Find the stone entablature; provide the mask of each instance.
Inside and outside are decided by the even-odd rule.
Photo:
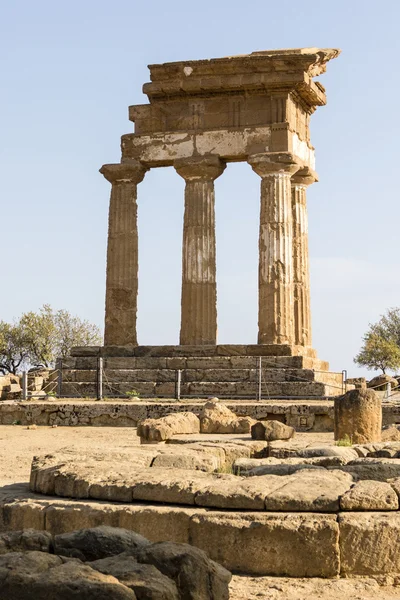
[[[107,271],[105,345],[137,345],[136,326],[138,275],[137,186],[149,168],[172,165],[185,180],[185,210],[183,240],[181,345],[215,345],[217,341],[215,205],[214,180],[222,174],[228,162],[246,161],[261,178],[261,205],[259,247],[259,323],[258,344],[311,346],[306,186],[316,180],[314,152],[309,133],[309,118],[316,108],[326,103],[324,87],[312,79],[325,71],[327,62],[339,54],[337,49],[305,48],[257,52],[247,55],[207,60],[177,62],[150,66],[151,81],[142,88],[151,103],[130,107],[130,118],[135,124],[135,132],[121,137],[121,165],[103,165],[101,172],[113,185],[110,205]]]

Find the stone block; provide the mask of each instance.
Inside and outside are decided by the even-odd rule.
[[[316,512],[337,512],[339,509],[339,499],[345,492],[349,490],[353,482],[353,478],[347,473],[337,470],[328,471],[324,469],[313,468],[315,469],[306,468],[298,471],[289,477],[286,483],[278,489],[267,496],[265,502],[266,509],[270,511],[282,511],[289,512],[293,511]]]
[[[335,515],[305,514],[289,514],[282,518],[282,514],[233,514],[216,512],[192,517],[190,524],[190,535],[191,543],[205,551],[213,559],[232,571],[255,575],[264,575],[298,577],[336,577],[339,572],[339,530]]]
[[[340,533],[340,540],[341,576],[347,577],[360,576],[371,576],[382,577],[386,575],[400,575],[400,553],[398,549],[398,542],[400,535],[400,513],[396,512],[363,512],[352,513],[340,513],[338,521]]]
[[[358,482],[340,498],[340,509],[352,511],[379,511],[398,510],[399,504],[397,495],[395,491],[388,483],[364,480]]]

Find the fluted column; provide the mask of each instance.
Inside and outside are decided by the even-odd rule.
[[[292,234],[291,183],[291,177],[299,168],[291,155],[286,153],[271,153],[250,156],[248,160],[253,169],[261,178],[261,198],[259,244],[259,299],[258,322],[258,344],[294,344],[293,281]]]
[[[131,161],[126,163],[105,165],[99,170],[112,185],[109,212],[106,289],[105,329],[104,340],[104,345],[137,345],[137,333],[136,329],[137,313],[138,271],[138,242],[137,219],[137,184],[143,180],[146,170],[139,161]]]
[[[316,180],[316,175],[309,169],[302,169],[293,175],[291,182],[292,194],[293,243],[293,272],[294,304],[294,328],[295,344],[303,346],[311,346],[311,322],[310,299],[309,261],[308,242],[308,220],[306,198],[306,187]]]
[[[174,165],[179,175],[185,179],[185,202],[183,236],[182,280],[180,345],[201,345],[216,344],[217,334],[216,273],[215,207],[214,180],[223,173],[226,165],[216,156],[209,156],[177,160]]]

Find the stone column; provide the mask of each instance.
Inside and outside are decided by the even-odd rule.
[[[214,187],[214,180],[223,173],[226,165],[216,156],[208,156],[177,160],[174,165],[179,175],[186,179],[183,236],[181,319],[180,345],[216,345],[217,333],[216,278],[215,202]]]
[[[137,316],[138,270],[137,194],[137,184],[143,180],[146,170],[139,161],[132,161],[125,163],[103,165],[100,171],[112,185],[109,213],[107,260],[106,293],[105,326],[104,345],[137,345],[136,320]]]
[[[293,280],[292,233],[291,177],[299,168],[291,154],[283,153],[272,153],[249,156],[248,162],[256,173],[261,176],[261,199],[259,245],[259,283],[258,344],[294,344]]]
[[[307,186],[316,181],[316,176],[309,168],[301,170],[294,174],[291,181],[292,187],[292,208],[293,230],[293,259],[294,315],[294,341],[296,345],[307,346],[311,346],[311,321],[310,298],[309,262],[308,239],[308,222],[306,198],[306,190]]]

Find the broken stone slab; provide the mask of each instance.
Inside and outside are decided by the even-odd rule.
[[[387,482],[363,480],[358,482],[340,498],[340,510],[367,511],[383,511],[398,510],[399,506],[398,498],[394,489]]]
[[[93,528],[80,530],[54,536],[54,552],[61,555],[79,559],[83,561],[93,561],[127,552],[135,556],[141,549],[150,544],[148,540],[142,536],[132,531],[106,526],[101,526]]]
[[[252,439],[259,440],[265,440],[269,442],[279,440],[285,440],[293,438],[295,434],[295,429],[275,420],[271,420],[267,421],[260,421],[251,426],[251,433]]]
[[[300,449],[298,450],[297,455],[305,458],[322,457],[332,457],[337,456],[349,461],[353,460],[358,458],[358,453],[354,449],[349,447],[336,446],[332,446],[320,447],[315,447]]]
[[[217,400],[209,401],[203,406],[199,415],[200,423],[200,429],[201,433],[206,434],[217,433],[222,434],[249,433],[252,425],[256,421],[249,416],[239,417],[225,405]]]
[[[22,531],[11,531],[0,533],[0,555],[12,552],[29,551],[35,551],[50,552],[52,545],[52,537],[48,532],[42,531],[38,531],[34,529],[26,529]]]
[[[386,482],[391,479],[400,477],[400,459],[374,458],[359,458],[350,462],[341,468],[344,471],[353,475],[356,479],[381,481]]]
[[[282,511],[327,512],[337,512],[340,506],[339,501],[340,497],[347,491],[348,491],[353,483],[353,479],[350,474],[338,470],[330,471],[319,469],[303,469],[290,476],[283,486],[274,491],[267,496],[265,500],[265,504],[266,510],[273,511]]]
[[[0,556],[0,597],[6,599],[29,600],[33,597],[37,600],[46,600],[50,598],[56,598],[60,600],[68,600],[73,596],[79,596],[80,600],[129,600],[136,600],[136,594],[112,576],[104,575],[85,564],[62,557],[52,555],[42,552],[33,551],[25,553],[12,553]]]
[[[228,570],[210,559],[203,550],[184,544],[179,544],[172,542],[159,542],[142,549],[137,558],[139,562],[151,564],[166,576],[175,581],[182,600],[229,600],[229,590],[228,586],[232,576]]]
[[[180,600],[180,596],[175,582],[168,577],[164,575],[152,565],[138,563],[134,557],[128,554],[121,554],[117,556],[112,556],[88,563],[91,568],[106,575],[111,575],[117,579],[127,587],[133,591],[138,599],[163,600]]]
[[[139,423],[137,429],[137,435],[140,436],[142,443],[157,443],[169,439],[176,434],[195,434],[200,432],[200,422],[197,416],[190,412],[174,413],[158,419],[147,419]]]

